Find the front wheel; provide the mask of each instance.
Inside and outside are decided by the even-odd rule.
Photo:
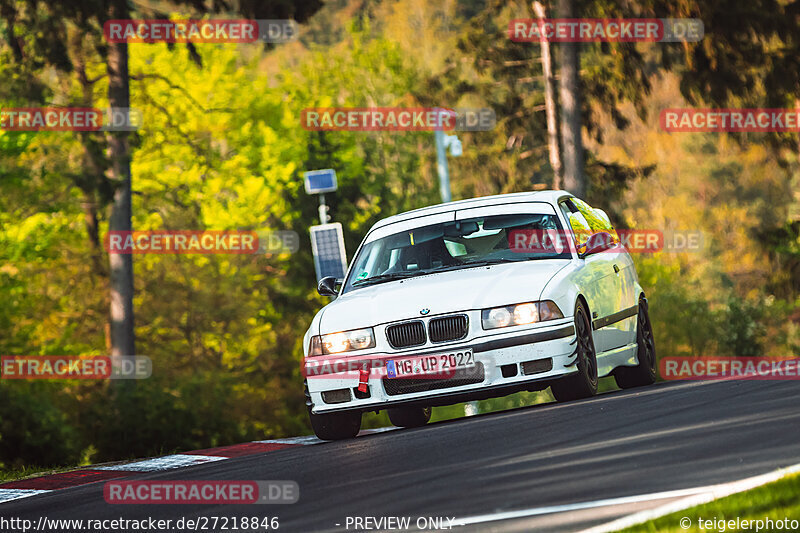
[[[577,339],[576,356],[577,373],[558,380],[551,385],[551,390],[557,402],[563,402],[592,397],[597,393],[598,377],[596,355],[593,342],[591,326],[588,317],[588,312],[583,302],[579,300],[576,305],[575,314],[575,330]]]
[[[643,297],[639,298],[639,309],[637,317],[637,353],[638,365],[634,367],[618,367],[614,373],[615,381],[620,388],[625,389],[649,385],[656,381],[656,356],[653,332],[649,316],[647,300]]]
[[[326,440],[341,440],[355,437],[360,432],[361,422],[361,411],[350,411],[326,414],[315,414],[309,411],[309,415],[312,428],[315,434],[319,439]]]
[[[410,407],[404,408],[400,407],[398,408],[391,408],[387,409],[389,418],[391,422],[394,426],[407,428],[425,426],[431,418],[432,411],[432,407]]]

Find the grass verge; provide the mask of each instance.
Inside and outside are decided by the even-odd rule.
[[[38,476],[58,473],[76,469],[79,466],[53,468],[53,467],[24,466],[19,468],[0,468],[0,484],[7,482]]]
[[[793,474],[774,482],[753,489],[681,511],[623,530],[624,533],[654,532],[706,532],[757,531],[762,532],[785,531],[796,531],[798,527],[792,527],[791,521],[795,520],[794,526],[800,525],[800,474]],[[681,520],[687,525],[686,517],[690,520],[688,528],[682,527]],[[790,523],[776,523],[788,519]],[[745,520],[754,522],[749,524],[744,524]],[[773,524],[766,522],[769,517]],[[758,525],[757,520],[764,521]],[[738,527],[735,521],[739,518]]]

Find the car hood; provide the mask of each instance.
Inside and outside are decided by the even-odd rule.
[[[546,284],[569,260],[539,260],[482,267],[426,275],[397,281],[383,283],[354,290],[338,298],[323,309],[319,324],[321,334],[363,327],[368,327],[388,322],[421,317],[421,309],[429,309],[430,315],[486,308],[537,300]]]

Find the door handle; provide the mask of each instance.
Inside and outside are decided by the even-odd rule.
[[[620,271],[620,270],[617,264],[614,264],[613,266],[614,272],[618,274]]]

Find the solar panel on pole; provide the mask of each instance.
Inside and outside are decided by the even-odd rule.
[[[333,276],[337,279],[343,279],[347,270],[347,262],[341,222],[327,224],[310,227],[312,250],[318,283],[323,277]]]

